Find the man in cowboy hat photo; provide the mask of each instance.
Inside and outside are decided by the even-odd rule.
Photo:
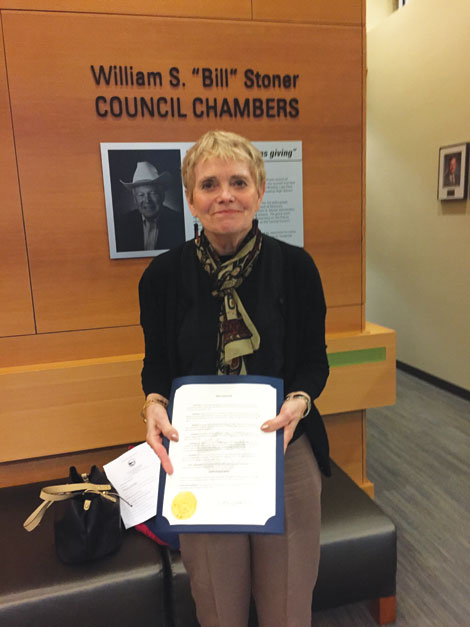
[[[185,241],[184,224],[183,214],[164,205],[165,193],[171,183],[171,176],[168,171],[159,172],[151,162],[142,161],[137,163],[132,182],[119,181],[132,193],[135,208],[116,219],[115,224],[116,246],[117,252],[160,250],[172,248]]]

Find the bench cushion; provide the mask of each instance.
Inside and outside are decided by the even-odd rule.
[[[394,524],[370,498],[336,465],[332,463],[332,476],[323,480],[322,501],[321,550],[319,574],[312,605],[313,610],[324,609],[355,602],[395,595],[396,567],[396,530]],[[175,627],[198,627],[198,623],[190,590],[189,579],[178,552],[168,552],[168,565],[170,588],[170,600]],[[257,625],[253,614],[250,618],[250,625]]]
[[[22,523],[40,502],[39,495],[42,484],[32,484],[25,486],[0,489],[0,545],[1,557],[0,580],[0,626],[5,627],[51,627],[58,624],[58,616],[66,627],[150,625],[161,627],[168,625],[164,600],[164,570],[160,547],[133,530],[126,531],[123,545],[116,553],[93,562],[72,566],[61,563],[55,553],[53,528],[55,503],[45,515],[39,527],[30,533],[23,529]]]
[[[336,465],[332,463],[332,477],[323,480],[322,503],[321,550],[319,574],[313,597],[313,609],[325,609],[345,604],[395,595],[397,554],[396,547],[396,527],[390,519],[370,497],[345,473]]]

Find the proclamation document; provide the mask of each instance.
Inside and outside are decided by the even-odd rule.
[[[180,531],[253,531],[281,534],[283,525],[283,440],[281,432],[265,433],[259,429],[263,423],[278,414],[281,380],[264,377],[212,377],[185,377],[179,380],[200,381],[184,384],[176,388],[172,397],[172,423],[179,432],[179,442],[169,444],[169,453],[174,469],[173,475],[164,475],[159,490],[163,492],[161,514],[171,527]]]

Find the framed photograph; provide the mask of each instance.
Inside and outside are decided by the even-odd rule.
[[[183,156],[191,144],[177,143],[101,143],[101,150],[110,255],[111,259],[142,257],[152,257],[181,244],[193,235],[193,220],[185,201],[181,177],[181,164]]]
[[[468,168],[468,151],[469,143],[462,143],[453,145],[441,147],[439,151],[438,190],[438,200],[461,200],[466,198],[467,192]]]

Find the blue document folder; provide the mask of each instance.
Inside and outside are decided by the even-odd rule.
[[[166,482],[166,474],[162,467],[160,478],[159,493],[156,518],[152,520],[152,530],[157,534],[162,534],[170,532],[189,533],[258,533],[281,534],[284,530],[284,466],[283,429],[276,431],[276,464],[275,515],[271,517],[263,524],[171,524],[162,514]],[[170,421],[172,416],[175,393],[181,386],[192,384],[262,384],[272,386],[276,391],[276,409],[278,414],[284,398],[283,389],[283,383],[281,379],[256,375],[226,376],[211,375],[209,376],[190,376],[178,378],[173,381],[168,410]],[[171,446],[178,446],[166,440],[164,442],[171,458]]]

